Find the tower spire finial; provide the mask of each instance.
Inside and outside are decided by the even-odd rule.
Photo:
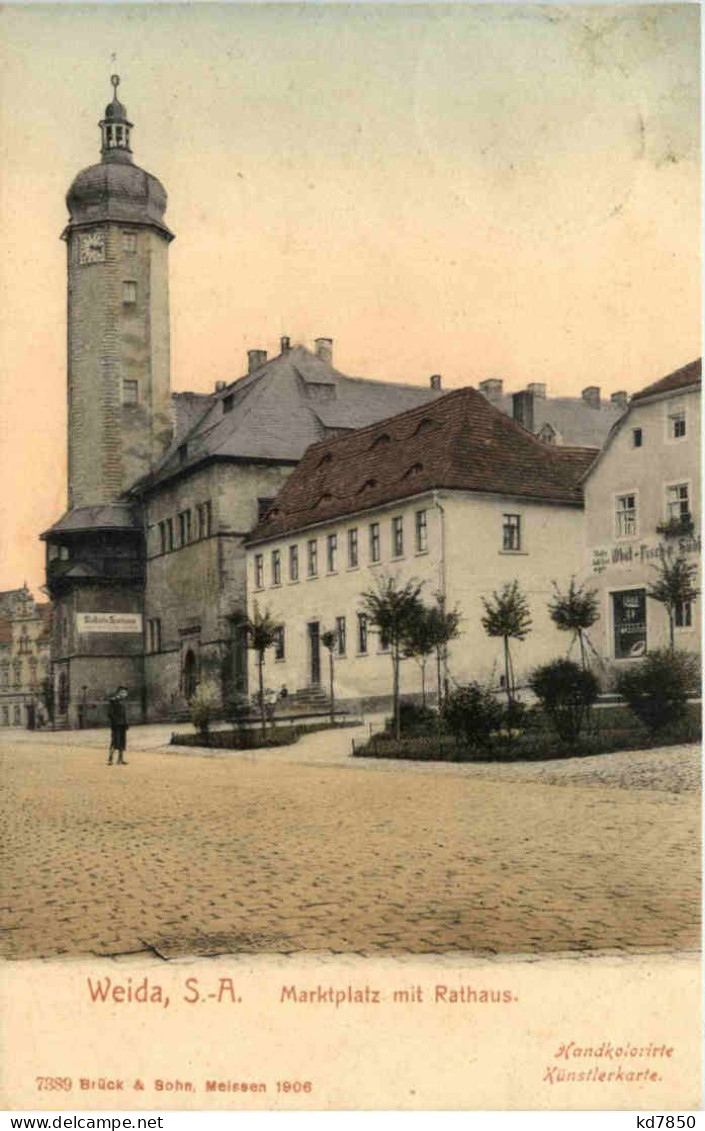
[[[126,107],[118,100],[118,87],[120,83],[120,76],[112,73],[110,80],[113,90],[113,100],[106,106],[105,117],[100,123],[102,138],[101,152],[103,161],[120,161],[131,162],[130,133],[133,124],[128,121]]]

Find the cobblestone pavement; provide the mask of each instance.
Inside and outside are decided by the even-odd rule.
[[[206,757],[159,752],[165,737],[155,729],[132,730],[129,766],[107,768],[101,732],[72,735],[3,735],[4,862],[0,912],[2,954],[11,958],[152,953],[163,955],[313,951],[403,954],[471,952],[524,954],[690,950],[698,947],[700,825],[696,750],[684,747],[550,763],[438,767],[350,760],[350,732],[310,736],[284,754]]]

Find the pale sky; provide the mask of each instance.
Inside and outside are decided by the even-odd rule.
[[[111,95],[110,73],[121,74],[120,96],[133,120],[134,161],[160,178],[170,196],[166,220],[178,237],[171,246],[172,387],[202,391],[242,374],[248,347],[277,352],[280,334],[309,345],[318,335],[335,338],[335,365],[349,374],[424,383],[437,372],[449,389],[500,376],[511,391],[540,380],[554,393],[577,394],[588,384],[633,391],[700,355],[699,12],[697,6],[232,5],[5,7],[0,12],[0,192],[2,321],[0,328],[0,589],[43,584],[43,552],[36,536],[63,513],[66,503],[66,334],[65,193],[77,171],[100,160],[98,122]]]

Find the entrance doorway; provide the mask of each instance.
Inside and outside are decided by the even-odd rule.
[[[320,630],[320,622],[312,622],[308,624],[310,656],[310,680],[311,684],[316,685],[320,684],[321,678]]]
[[[197,668],[195,655],[190,648],[186,654],[184,661],[184,694],[187,700],[190,700],[194,695],[196,691],[197,677]]]

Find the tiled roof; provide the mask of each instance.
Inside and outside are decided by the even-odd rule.
[[[641,390],[632,397],[632,402],[652,396],[676,391],[680,389],[701,383],[701,359],[697,359],[655,382]]]
[[[297,463],[310,445],[329,436],[366,426],[391,415],[436,399],[441,393],[429,387],[377,381],[346,376],[302,346],[294,346],[208,398],[209,404],[187,434],[180,437],[155,472],[139,481],[131,490],[141,493],[208,458],[222,458]]]
[[[252,542],[435,489],[489,492],[579,506],[583,499],[576,480],[597,452],[546,445],[493,406],[476,390],[464,387],[436,400],[338,439],[325,441],[312,446],[282,489],[271,510],[252,535]]]

